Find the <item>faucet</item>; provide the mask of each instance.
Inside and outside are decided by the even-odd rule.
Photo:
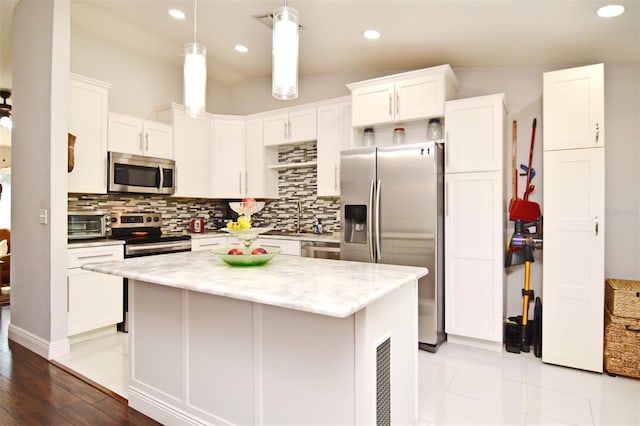
[[[297,201],[297,228],[296,232],[299,233],[301,233],[301,219],[302,205],[301,201]]]

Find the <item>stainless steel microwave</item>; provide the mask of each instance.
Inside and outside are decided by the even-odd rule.
[[[175,191],[175,160],[114,152],[109,152],[108,183],[108,192],[115,192],[155,194],[173,194]]]

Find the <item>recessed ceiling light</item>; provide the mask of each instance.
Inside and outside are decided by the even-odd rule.
[[[372,30],[367,30],[363,33],[365,38],[373,40],[378,39],[380,38],[380,34],[378,31]]]
[[[237,52],[244,53],[248,52],[249,50],[246,46],[238,44],[239,45],[235,45],[235,47],[234,47]]]
[[[183,20],[185,19],[185,13],[180,10],[176,9],[170,9],[168,12],[170,16],[176,19]]]
[[[612,4],[614,5],[608,5],[601,7],[597,10],[597,15],[604,18],[616,17],[624,13],[625,7],[622,5]]]

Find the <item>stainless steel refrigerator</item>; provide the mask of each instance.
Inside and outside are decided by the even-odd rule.
[[[367,262],[428,267],[429,274],[419,280],[419,348],[435,352],[445,337],[444,326],[443,213],[443,201],[444,181],[442,147],[434,142],[364,148],[342,151],[340,173],[341,183],[341,259]]]

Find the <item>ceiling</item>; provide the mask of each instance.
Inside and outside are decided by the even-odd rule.
[[[379,72],[419,68],[448,63],[455,67],[514,66],[536,64],[583,64],[587,63],[640,61],[640,2],[636,0],[618,0],[627,7],[626,14],[616,18],[603,19],[596,16],[595,9],[607,2],[603,0],[350,0],[288,0],[288,6],[298,9],[300,14],[300,74]],[[93,32],[161,59],[181,65],[183,46],[194,39],[194,0],[71,0],[72,25]],[[271,12],[285,3],[277,0],[197,0],[197,40],[208,48],[208,77],[230,86],[247,78],[271,76],[271,30],[252,16]],[[10,34],[12,9],[18,0],[0,0],[0,85],[10,85]],[[170,7],[182,9],[188,15],[182,22],[167,15]],[[365,29],[377,29],[383,36],[375,41],[363,39],[362,34]],[[235,43],[249,47],[249,53],[241,54],[234,50]]]

